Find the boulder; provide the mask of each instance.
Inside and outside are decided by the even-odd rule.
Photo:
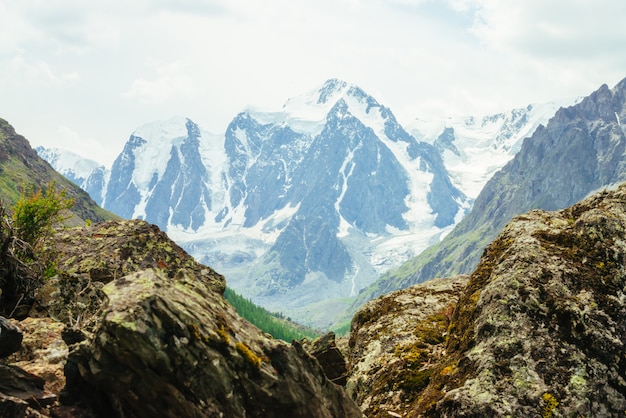
[[[0,393],[6,396],[20,399],[32,405],[38,405],[41,401],[48,402],[43,399],[50,399],[44,391],[44,379],[27,372],[20,368],[12,365],[8,365],[0,364]]]
[[[412,404],[429,383],[431,373],[443,356],[447,328],[457,301],[470,276],[459,276],[453,278],[433,280],[382,296],[367,303],[359,310],[352,320],[348,356],[350,370],[347,382],[347,391],[369,418],[397,416],[405,416]]]
[[[234,310],[210,284],[197,278],[193,271],[181,270],[172,277],[161,269],[149,269],[117,278],[103,287],[106,298],[102,316],[92,336],[73,346],[66,368],[67,382],[65,400],[81,401],[101,417],[194,417],[207,416],[240,417],[362,417],[361,412],[341,388],[328,380],[318,362],[297,343],[289,344],[268,338],[259,330],[238,316]]]
[[[34,318],[30,317],[20,321],[20,326],[23,331],[24,336],[21,350],[8,358],[10,363],[23,369],[28,372],[44,379],[44,389],[53,394],[58,394],[65,385],[64,365],[68,355],[68,348],[61,336],[66,326],[50,318]]]
[[[209,267],[199,263],[156,226],[141,220],[133,220],[110,221],[88,226],[60,231],[48,245],[48,251],[56,255],[57,269],[71,275],[85,276],[93,282],[107,283],[130,273],[152,268],[163,270],[171,277],[179,270],[183,268],[193,273],[197,279],[201,280],[218,293],[223,293],[225,286],[225,278]]]
[[[622,184],[617,189],[596,194],[569,208],[557,212],[533,211],[515,218],[487,248],[461,296],[450,324],[445,357],[431,374],[429,384],[412,407],[412,415],[434,417],[451,416],[464,417],[487,416],[623,416],[626,405],[626,185]]]

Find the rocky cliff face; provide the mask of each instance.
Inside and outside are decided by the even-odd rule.
[[[385,276],[363,293],[361,300],[373,295],[381,294],[435,277],[443,277],[461,273],[469,273],[475,268],[486,245],[493,240],[506,223],[514,216],[533,209],[554,210],[567,207],[605,186],[626,180],[626,131],[622,123],[626,118],[626,78],[611,89],[605,85],[575,105],[558,111],[545,127],[540,126],[531,137],[525,140],[518,154],[500,171],[495,174],[478,196],[471,211],[443,241],[392,273]]]
[[[557,212],[533,211],[515,218],[487,248],[478,266],[461,292],[452,314],[444,318],[429,316],[429,310],[413,316],[408,327],[404,320],[411,317],[397,308],[419,291],[431,298],[442,298],[438,282],[424,284],[377,299],[364,307],[354,318],[351,339],[352,381],[365,383],[360,387],[355,385],[355,398],[363,408],[384,407],[394,416],[468,417],[483,416],[622,416],[626,408],[626,269],[623,262],[626,249],[626,183],[615,190],[601,192],[569,208]],[[443,351],[437,357],[431,354],[438,343]],[[391,398],[390,388],[398,393],[398,399]],[[409,365],[402,369],[394,368],[394,364]],[[414,352],[403,349],[413,343]],[[411,392],[401,392],[410,385]],[[383,319],[369,321],[370,316]],[[368,384],[375,390],[369,393]],[[376,387],[384,387],[377,394]]]
[[[57,255],[59,275],[47,281],[37,294],[38,302],[20,326],[24,333],[24,346],[8,362],[40,375],[31,394],[10,404],[20,418],[28,413],[67,417],[196,417],[200,416],[295,417],[361,417],[362,413],[341,387],[329,381],[318,362],[297,343],[289,344],[272,339],[238,316],[223,298],[224,278],[208,267],[199,264],[155,226],[139,220],[111,222],[60,231],[48,245],[48,251]],[[43,398],[47,404],[29,408],[27,401],[35,405]]]

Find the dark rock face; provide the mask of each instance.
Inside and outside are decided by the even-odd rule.
[[[264,337],[260,331],[239,317],[223,298],[186,271],[182,270],[173,278],[158,270],[147,270],[120,278],[103,287],[108,299],[102,320],[93,338],[77,345],[68,360],[68,392],[90,404],[99,416],[170,417],[226,416],[271,417],[361,417],[360,411],[341,389],[327,380],[317,361],[305,352],[299,344],[290,345]]]
[[[555,210],[567,207],[605,186],[626,181],[626,131],[621,123],[626,120],[626,78],[611,90],[605,84],[578,104],[558,111],[545,127],[540,126],[530,138],[526,138],[518,154],[488,182],[477,198],[471,211],[451,233],[439,244],[410,262],[415,273],[398,276],[392,274],[377,283],[375,289],[367,290],[364,295],[374,296],[436,277],[444,277],[462,273],[470,273],[477,265],[483,250],[496,236],[512,217],[533,209]]]
[[[47,393],[44,389],[44,380],[40,377],[27,372],[21,368],[11,365],[0,364],[0,416],[8,418],[43,417],[38,410],[44,412],[42,408],[49,406],[54,402],[56,396]]]
[[[342,353],[336,344],[334,332],[330,332],[322,336],[311,342],[310,346],[304,347],[308,352],[317,359],[329,380],[341,386],[345,386],[348,372],[346,361]]]
[[[0,317],[0,358],[4,358],[12,354],[20,349],[23,337],[22,332],[16,325],[4,317]]]
[[[450,127],[446,127],[433,144],[439,153],[443,154],[445,150],[449,150],[458,156],[461,154],[454,143],[455,139],[455,135],[454,128]]]
[[[0,416],[7,418],[23,418],[25,415],[28,407],[28,403],[18,398],[5,395],[0,393]]]
[[[13,366],[0,365],[0,393],[10,396],[16,397],[25,400],[32,400],[43,397],[44,381],[42,378],[31,374],[17,367]]]
[[[111,171],[111,175],[105,195],[104,204],[105,208],[124,218],[132,218],[135,206],[139,202],[140,194],[136,186],[132,181],[132,176],[135,165],[134,151],[147,142],[141,138],[131,136],[128,142],[126,143],[122,152],[116,159],[113,164]]]
[[[242,203],[246,208],[244,226],[248,227],[256,225],[259,221],[268,217],[277,209],[283,208],[288,202],[286,194],[291,189],[294,172],[303,159],[302,150],[311,139],[305,135],[295,132],[288,127],[259,123],[247,113],[240,113],[229,125],[225,134],[224,148],[229,161],[227,172],[230,186],[229,191],[230,205],[235,208]]]
[[[107,175],[108,170],[104,166],[100,166],[92,171],[87,179],[81,184],[81,188],[87,192],[94,200],[97,204],[101,206],[104,198],[103,193],[107,180]]]
[[[169,150],[162,150],[170,154],[165,170],[159,179],[156,173],[144,193],[147,193],[145,206],[145,220],[165,228],[171,224],[194,230],[205,223],[205,209],[210,210],[212,202],[208,188],[208,171],[201,159],[199,152],[201,134],[197,125],[188,119],[186,123],[187,136],[181,139],[180,145],[172,145]],[[133,218],[136,207],[142,198],[139,188],[144,186],[135,184],[133,177],[137,156],[147,144],[146,139],[132,135],[111,168],[111,175],[105,194],[104,207],[125,218]]]
[[[599,193],[570,208],[555,212],[533,211],[515,218],[487,249],[460,298],[449,328],[445,357],[431,375],[430,382],[413,407],[413,414],[420,416],[621,416],[626,409],[626,272],[624,256],[626,252],[626,184],[616,190]]]

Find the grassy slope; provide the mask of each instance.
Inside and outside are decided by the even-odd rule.
[[[22,136],[16,133],[14,129],[6,120],[0,119],[0,199],[6,206],[11,206],[17,202],[22,195],[32,187],[38,188],[54,182],[57,186],[66,190],[68,197],[75,199],[75,205],[72,211],[76,216],[71,220],[76,224],[89,220],[96,222],[105,220],[118,219],[117,216],[99,207],[90,197],[87,193],[58,173],[34,151],[26,139]]]

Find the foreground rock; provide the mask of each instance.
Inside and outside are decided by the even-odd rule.
[[[272,339],[238,316],[223,298],[224,278],[209,267],[199,264],[155,226],[141,220],[111,222],[61,231],[47,245],[48,251],[55,256],[58,275],[47,280],[38,291],[30,315],[18,325],[24,331],[21,349],[5,360],[11,364],[0,369],[0,417],[50,416],[57,417],[244,417],[360,417],[362,413],[341,387],[328,380],[318,362],[298,344],[291,345]]]
[[[336,337],[334,332],[328,332],[328,333],[314,340],[310,343],[304,346],[305,350],[317,359],[329,380],[341,386],[345,386],[348,372],[346,361],[343,354],[336,344]]]
[[[468,276],[459,276],[451,279],[437,279],[380,297],[369,302],[360,309],[352,321],[349,345],[349,362],[351,366],[347,387],[349,393],[369,418],[381,417],[404,416],[420,393],[429,383],[430,376],[442,357],[445,337],[451,315],[461,293],[468,280]]]
[[[358,417],[362,414],[341,388],[327,380],[318,362],[297,344],[291,345],[267,338],[256,328],[240,318],[222,297],[186,271],[181,271],[172,279],[160,270],[146,270],[117,279],[104,287],[108,300],[102,320],[93,338],[78,345],[70,356],[67,370],[76,372],[69,374],[67,388],[74,398],[82,398],[99,416],[166,417],[198,417],[202,416],[247,417]]]
[[[34,375],[41,377],[45,383],[45,388],[49,393],[58,394],[65,385],[64,365],[68,355],[68,348],[61,336],[65,326],[61,323],[50,318],[33,318],[29,317],[20,322],[20,326],[25,334],[20,351],[9,357],[11,364],[17,366]]]
[[[626,406],[626,274],[624,262],[626,251],[626,186],[622,185],[616,190],[595,195],[570,208],[557,212],[533,211],[514,219],[487,249],[461,297],[451,323],[446,347],[447,355],[431,376],[430,383],[413,407],[413,415],[434,417],[451,416],[623,416]]]

